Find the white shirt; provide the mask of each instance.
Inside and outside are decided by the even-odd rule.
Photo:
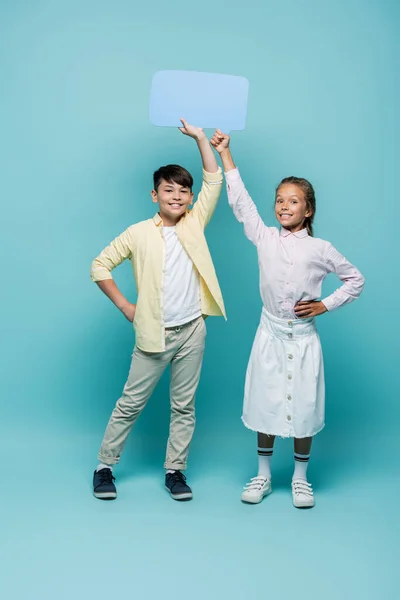
[[[328,273],[335,273],[343,283],[335,292],[322,300],[329,312],[358,298],[364,286],[364,279],[361,273],[327,241],[309,236],[306,229],[293,233],[284,228],[279,231],[276,227],[267,227],[262,220],[240,177],[239,171],[235,169],[226,173],[228,199],[236,217],[244,226],[246,236],[257,246],[260,274],[260,290],[263,303],[267,311],[278,318],[295,318],[294,308],[298,301],[315,300],[320,298],[322,283]]]
[[[176,232],[176,227],[163,227],[163,232],[166,248],[166,252],[164,282],[164,319],[166,327],[177,327],[193,320],[201,316],[200,289],[200,277],[191,260],[178,239]]]

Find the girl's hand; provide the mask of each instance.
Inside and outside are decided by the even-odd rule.
[[[224,134],[221,130],[217,129],[214,134],[210,141],[211,144],[220,155],[224,150],[225,150],[229,148],[230,139],[230,135]]]
[[[322,301],[300,301],[295,306],[294,310],[296,317],[301,318],[309,318],[317,316],[327,312],[327,308]]]
[[[184,119],[180,119],[183,126],[183,127],[178,128],[183,134],[188,136],[191,137],[197,141],[201,140],[206,138],[203,128],[199,128],[189,124]]]

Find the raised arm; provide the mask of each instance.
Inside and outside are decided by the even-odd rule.
[[[112,301],[128,320],[132,322],[135,315],[136,305],[129,302],[118,288],[113,279],[111,271],[126,259],[131,258],[132,254],[132,239],[130,230],[128,229],[110,243],[92,263],[90,275],[92,279],[106,296]]]
[[[180,130],[183,134],[193,138],[196,142],[201,156],[203,168],[203,180],[202,187],[191,213],[200,223],[204,229],[208,223],[214,212],[222,190],[223,180],[221,169],[219,167],[216,158],[209,141],[204,133],[203,129],[192,126],[182,119],[183,126]]]
[[[228,201],[233,210],[235,216],[239,222],[243,223],[245,233],[249,240],[257,246],[269,229],[264,223],[259,214],[256,206],[248,193],[240,176],[240,174],[234,163],[229,147],[230,137],[219,130],[217,130],[211,140],[211,144],[216,150],[220,154],[226,177],[227,187]]]
[[[359,297],[364,287],[365,279],[358,269],[353,265],[329,243],[327,250],[326,262],[328,271],[336,274],[343,283],[343,285],[330,295],[322,300],[328,311],[331,311],[353,301]]]
[[[183,127],[179,128],[183,134],[193,138],[196,142],[198,146],[201,157],[204,170],[209,173],[217,173],[219,169],[217,161],[213,151],[203,129],[189,124],[183,119],[181,119]]]

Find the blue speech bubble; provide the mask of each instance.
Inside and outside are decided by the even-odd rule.
[[[245,129],[249,83],[245,77],[192,71],[164,70],[156,73],[153,78],[150,96],[150,119],[153,124],[158,126],[177,127],[181,125],[180,118],[184,118],[190,123],[198,127],[207,128],[219,128],[224,131],[241,130]]]

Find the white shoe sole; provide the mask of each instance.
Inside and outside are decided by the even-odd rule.
[[[108,492],[98,493],[94,492],[94,496],[99,499],[109,500],[114,499],[117,497],[117,493],[115,492]]]
[[[271,489],[265,491],[262,495],[261,497],[257,498],[258,497],[253,498],[249,497],[245,497],[241,496],[241,500],[243,503],[250,504],[256,504],[261,503],[264,498],[272,493],[272,488],[269,488]]]
[[[165,488],[168,491],[171,498],[178,501],[183,500],[189,500],[193,498],[193,492],[181,494],[173,494],[166,485]]]
[[[293,499],[293,506],[297,508],[313,508],[315,504],[315,502],[314,500],[310,501],[301,501],[297,500],[297,501]]]

